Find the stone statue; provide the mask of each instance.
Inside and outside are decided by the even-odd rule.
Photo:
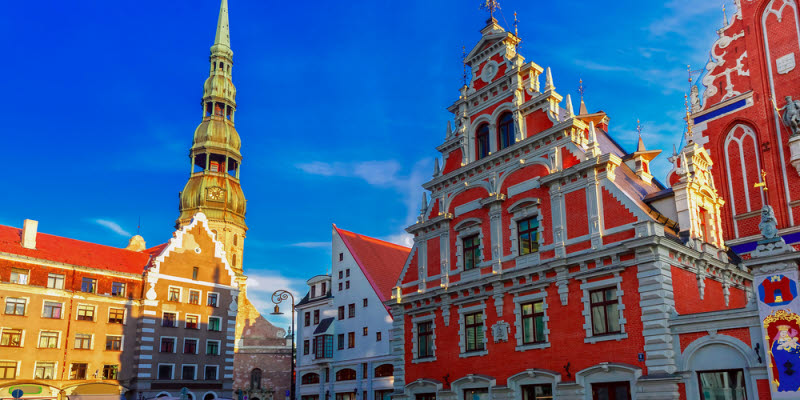
[[[800,101],[793,100],[791,96],[786,96],[785,98],[787,102],[786,106],[783,107],[784,113],[782,119],[784,124],[789,127],[792,132],[792,136],[800,135]]]
[[[762,208],[761,215],[761,221],[759,227],[765,239],[769,240],[773,240],[777,238],[778,234],[777,224],[777,220],[775,216],[774,211],[772,207],[767,205]]]

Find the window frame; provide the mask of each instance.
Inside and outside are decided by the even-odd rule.
[[[429,320],[420,321],[415,323],[416,327],[416,350],[414,355],[416,359],[429,359],[435,357],[435,344],[434,319],[427,319]],[[424,333],[421,327],[426,326],[428,329]],[[424,341],[426,344],[425,348],[421,345]],[[425,351],[423,355],[423,350]]]
[[[520,312],[522,327],[522,345],[534,345],[544,343],[546,342],[546,336],[544,332],[545,327],[545,323],[544,319],[546,314],[543,299],[535,300],[520,304],[521,314]],[[532,329],[531,336],[533,336],[533,341],[526,341],[526,334],[527,320],[532,320],[531,329]],[[536,324],[537,318],[541,319],[542,330],[541,339],[537,333]],[[531,310],[529,314],[524,313],[526,306],[530,306]],[[536,305],[541,305],[541,311],[537,312],[536,309]]]
[[[356,310],[355,303],[352,303],[348,304],[348,319],[351,318],[355,318],[356,312]]]
[[[37,343],[37,348],[42,349],[49,349],[60,348],[61,331],[47,330],[40,330],[39,333]],[[50,344],[51,339],[55,339],[55,346],[51,347],[49,346],[42,346],[42,341],[43,337],[47,339],[47,344]],[[51,336],[50,334],[55,334],[55,337]],[[48,334],[47,336],[44,334]]]
[[[464,321],[464,326],[465,336],[464,335],[465,344],[464,342],[465,352],[469,352],[467,353],[484,351],[486,348],[485,344],[483,343],[485,335],[485,324],[483,311],[478,311],[474,312],[466,313],[463,315]],[[469,338],[471,331],[474,337],[473,343],[475,347],[470,349],[469,342]],[[473,317],[473,323],[469,322],[469,317]],[[480,344],[478,339],[479,337],[478,333],[480,333]],[[480,321],[476,322],[479,317]]]
[[[183,288],[178,286],[169,285],[168,288],[167,297],[166,301],[171,302],[181,303],[182,301]],[[175,299],[176,295],[177,293],[177,299]]]
[[[27,312],[28,307],[28,299],[23,297],[6,297],[5,304],[4,315],[21,316],[25,316]],[[13,312],[9,314],[9,305],[13,305]],[[17,313],[20,303],[22,307],[22,313]],[[12,304],[11,301],[15,301]]]
[[[207,364],[208,365],[204,365],[204,380],[208,381],[209,380],[218,380],[219,378],[219,365]],[[209,379],[208,374],[208,368],[214,368],[214,377],[213,379]]]
[[[541,240],[541,234],[539,216],[537,215],[530,216],[521,218],[515,221],[517,229],[517,239],[518,255],[523,256],[531,254],[538,253]],[[529,235],[528,244],[529,242],[529,248],[523,248],[523,244],[522,235]],[[528,223],[528,228],[524,230],[520,228],[522,223]],[[536,222],[536,228],[531,229],[531,223]],[[535,239],[529,237],[535,232]]]
[[[476,161],[482,159],[491,155],[490,136],[490,124],[486,122],[479,125],[478,126],[475,131],[475,153]]]
[[[175,368],[175,364],[173,363],[160,363],[158,364],[157,365],[156,375],[156,380],[170,380],[174,379]],[[168,378],[162,378],[161,375],[161,368],[164,367],[170,367],[170,377]]]
[[[18,268],[12,267],[10,272],[9,283],[15,284],[26,285],[30,282],[30,269]],[[25,279],[20,279],[23,275]],[[14,277],[15,273],[17,275],[15,279]]]
[[[94,334],[84,333],[78,333],[76,332],[74,336],[73,345],[73,350],[92,350],[94,342],[93,338]],[[78,342],[80,339],[81,346],[85,343],[88,343],[88,347],[83,347],[78,347]],[[82,336],[79,338],[78,335]]]
[[[171,336],[160,336],[159,341],[159,349],[158,353],[168,353],[176,354],[177,350],[177,337]],[[169,343],[171,341],[172,345],[170,350],[165,351],[165,343]]]
[[[182,364],[181,367],[181,380],[196,380],[197,378],[198,367],[197,364]],[[189,367],[193,368],[192,378],[190,379],[185,378],[185,368],[186,368]]]
[[[63,290],[65,283],[65,278],[66,278],[65,274],[59,274],[51,272],[48,273],[48,277],[47,281],[46,288],[51,289]],[[51,278],[54,283],[51,287]],[[60,282],[60,285],[56,284]]]
[[[206,346],[205,355],[215,355],[217,356],[221,354],[221,340],[210,339],[206,339]],[[209,353],[209,346],[212,342],[216,344],[216,353]]]
[[[212,307],[216,308],[219,307],[219,293],[217,292],[208,292],[206,297],[207,299],[206,304],[208,307]],[[212,302],[211,298],[212,299],[213,297],[214,301]]]
[[[591,321],[592,337],[618,334],[622,333],[621,327],[619,321],[618,309],[619,303],[615,287],[607,287],[590,290],[589,293],[589,304]],[[603,310],[603,321],[605,329],[602,333],[595,330],[596,326],[595,321],[595,314],[594,310],[597,308]],[[616,324],[619,329],[614,331],[610,330],[610,318],[609,314],[618,314],[612,317],[616,318]],[[602,300],[596,302],[593,298],[595,293],[600,293]],[[609,300],[605,297],[609,292],[613,292],[614,298]],[[613,312],[609,309],[613,307]]]
[[[510,111],[506,111],[499,116],[497,120],[498,150],[498,151],[509,147],[516,143],[516,132],[515,121],[513,115]],[[508,117],[508,119],[504,118]]]
[[[103,364],[102,373],[102,380],[118,380],[119,376],[120,365],[118,364]],[[107,371],[113,371],[113,376],[107,376]],[[114,367],[112,368],[107,368],[109,367]]]
[[[179,328],[179,313],[175,311],[176,312],[170,311],[162,311],[162,320],[161,327],[174,328]],[[167,315],[173,315],[175,318],[166,318]],[[169,324],[166,323],[169,321]]]
[[[624,314],[625,306],[623,301],[624,297],[624,291],[621,285],[622,279],[618,271],[613,273],[613,277],[608,277],[604,279],[586,282],[589,279],[594,279],[603,274],[594,275],[590,275],[583,278],[583,282],[580,286],[583,293],[582,301],[584,308],[583,314],[584,316],[585,343],[593,343],[601,341],[618,340],[624,339],[628,337],[626,329],[627,321]],[[590,304],[590,291],[605,288],[616,288],[616,293],[618,305],[617,309],[619,316],[618,322],[620,328],[620,332],[616,333],[597,335],[593,334],[593,323]],[[606,270],[604,274],[610,274]]]
[[[209,316],[208,319],[208,331],[219,332],[223,331],[222,330],[222,319],[221,317],[213,316]],[[212,319],[218,321],[217,325],[218,329],[212,329],[212,322],[211,324]]]
[[[88,369],[88,363],[82,362],[74,362],[70,364],[70,368],[68,378],[70,380],[83,380],[87,379]],[[76,366],[83,366],[82,371],[81,377],[72,374],[81,370],[76,370]]]
[[[355,348],[355,332],[348,332],[347,341],[347,348],[350,349]]]
[[[124,335],[108,335],[107,333],[106,338],[106,345],[105,351],[117,351],[121,352],[124,347]],[[116,338],[117,340],[118,338],[118,343],[119,347],[115,349],[113,345],[116,341],[112,340]],[[112,339],[111,345],[112,344],[112,348],[109,348],[109,339]]]
[[[200,340],[199,338],[185,337],[183,339],[183,348],[182,354],[192,354],[196,355],[199,354],[199,350]],[[189,343],[190,342],[194,342],[194,351],[192,352],[187,352],[187,343]]]
[[[87,304],[83,304],[79,303],[76,308],[76,321],[83,321],[94,322],[96,314],[97,309],[96,305]],[[91,310],[91,316],[87,315],[89,310]]]
[[[186,313],[184,319],[184,328],[187,329],[199,330],[201,327],[201,315],[197,314],[192,314]],[[189,319],[190,317],[195,319],[195,322],[196,326],[192,327],[190,325]]]
[[[48,300],[43,300],[42,305],[42,309],[41,318],[50,319],[64,319],[64,303],[56,301]],[[54,317],[52,311],[56,309],[54,305],[58,305],[58,317]],[[50,316],[46,316],[46,312],[49,305],[51,308]]]
[[[9,348],[23,348],[24,344],[25,329],[9,328],[0,328],[0,347]],[[9,337],[7,344],[2,344],[3,338]],[[16,345],[11,344],[16,337],[18,341]]]
[[[190,289],[188,291],[188,298],[187,300],[188,304],[195,305],[200,305],[200,300],[202,296],[202,290]],[[197,295],[196,296],[193,302],[193,295]]]
[[[88,276],[83,276],[81,280],[81,292],[85,293],[89,293],[96,294],[97,292],[98,281],[96,278],[86,277]],[[91,290],[86,290],[87,288],[87,283],[91,283]]]
[[[58,361],[37,361],[35,362],[33,378],[43,380],[54,380],[55,374],[57,370]],[[38,376],[38,372],[40,368],[46,368],[48,364],[52,369],[51,373],[50,378],[45,378],[46,374],[45,373],[46,369],[43,369],[42,374]]]
[[[126,313],[127,315],[125,308],[109,307],[108,312],[107,324],[108,323],[115,324],[122,324],[124,325],[126,321]],[[116,313],[116,311],[121,311],[122,313],[122,318],[118,320],[117,318],[113,318],[113,322],[112,319],[112,311]]]
[[[112,297],[126,297],[127,293],[127,282],[112,281],[111,289],[111,293],[110,293]],[[117,289],[115,294],[115,288]]]

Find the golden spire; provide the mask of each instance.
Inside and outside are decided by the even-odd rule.
[[[481,6],[481,8],[489,11],[490,15],[490,21],[494,19],[494,15],[493,15],[495,11],[501,9],[497,0],[483,0]]]
[[[514,33],[516,37],[519,37],[518,32],[518,22],[517,13],[518,12],[514,11],[514,29],[515,33]]]

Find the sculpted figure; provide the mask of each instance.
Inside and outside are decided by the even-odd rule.
[[[784,113],[782,119],[784,124],[789,127],[792,132],[792,136],[800,135],[800,101],[793,100],[791,96],[786,96],[785,98],[787,102],[786,106],[783,107]]]

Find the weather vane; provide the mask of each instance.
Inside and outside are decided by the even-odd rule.
[[[501,9],[497,0],[484,0],[482,3],[481,8],[482,8],[489,11],[490,13],[490,19],[494,19],[493,15],[495,11]]]
[[[515,36],[518,37],[519,37],[518,32],[518,22],[517,13],[518,12],[514,11],[514,24]]]
[[[640,121],[637,117],[637,130],[639,138],[641,138],[642,132],[642,127],[640,123]]]
[[[584,94],[585,90],[585,88],[584,88],[582,79],[583,78],[579,79],[579,86],[578,91],[580,95],[581,101],[583,101]]]
[[[693,132],[692,131],[692,124],[690,114],[689,102],[688,98],[688,94],[684,93],[685,100],[686,124],[686,135],[687,139],[691,137]],[[690,78],[690,83],[691,81],[691,76]]]

